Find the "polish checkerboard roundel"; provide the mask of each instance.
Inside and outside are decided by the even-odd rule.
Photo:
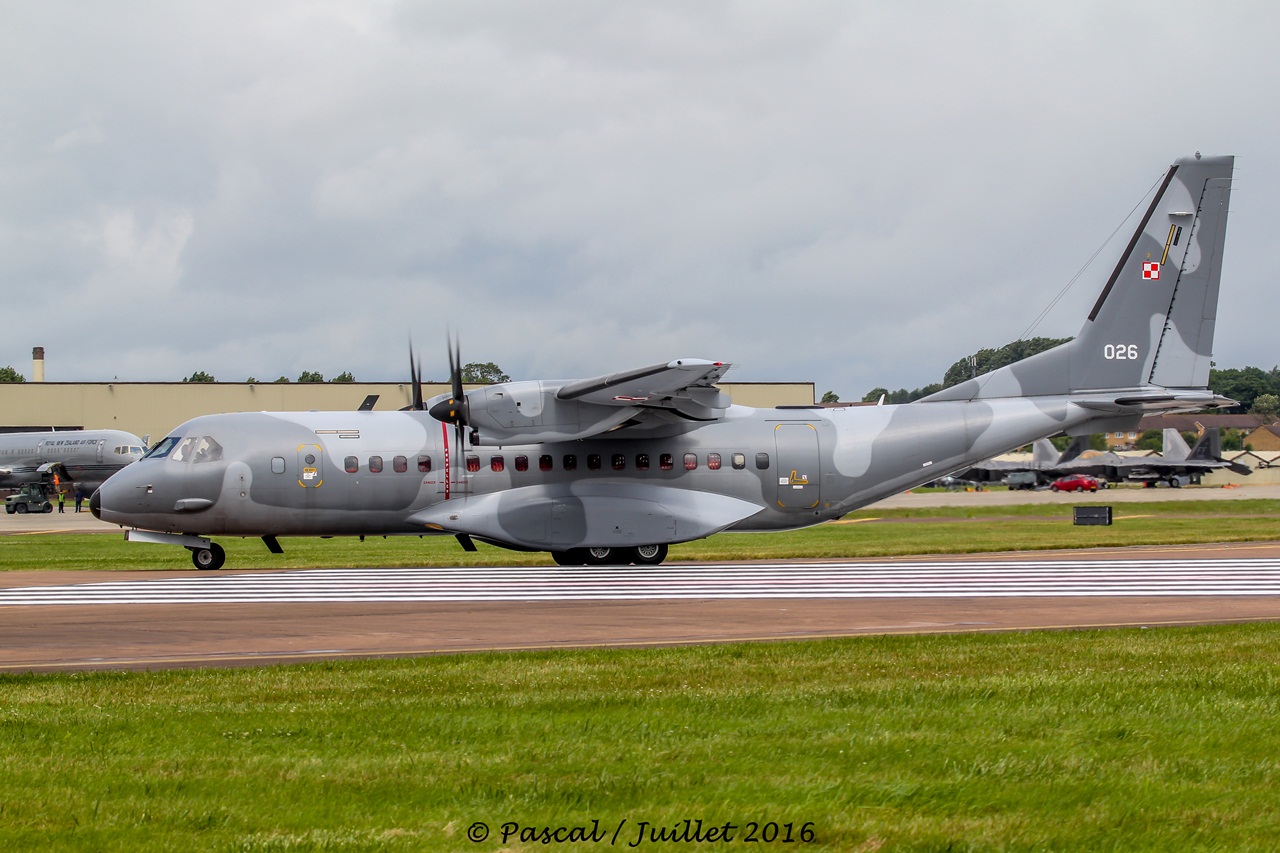
[[[1144,262],[1143,267],[1142,276],[1144,280],[1160,280],[1160,262]]]

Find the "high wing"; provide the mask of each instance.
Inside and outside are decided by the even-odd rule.
[[[613,431],[674,424],[694,425],[721,419],[731,404],[729,396],[714,386],[732,365],[703,359],[679,359],[670,362],[587,379],[564,381],[521,381],[501,383],[467,391],[462,407],[463,422],[470,430],[473,445],[535,444],[583,439]],[[427,402],[428,410],[448,399],[446,394]]]

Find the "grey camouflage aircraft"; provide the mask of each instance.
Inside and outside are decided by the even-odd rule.
[[[279,536],[452,535],[467,549],[477,540],[516,550],[549,551],[558,564],[660,563],[671,545],[726,531],[783,530],[813,525],[1049,435],[1134,429],[1145,413],[1187,411],[1231,403],[1207,389],[1233,162],[1230,156],[1194,156],[1170,166],[1075,340],[909,404],[842,408],[798,407],[758,409],[736,406],[715,385],[730,365],[691,358],[578,381],[513,381],[464,391],[451,344],[452,392],[423,403],[417,371],[413,371],[414,406],[399,412],[238,413],[199,417],[180,426],[138,462],[110,478],[90,500],[100,519],[127,527],[129,540],[185,546],[198,568],[218,569],[226,556],[210,536],[260,537],[271,551],[280,552]]]

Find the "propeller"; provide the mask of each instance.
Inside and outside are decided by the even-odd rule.
[[[420,359],[415,361],[412,342],[410,338],[409,347],[410,371],[412,387],[410,406],[401,409],[401,411],[421,411],[426,409],[422,395],[421,378],[421,364]]]
[[[460,342],[451,338],[448,345],[451,390],[449,397],[434,404],[428,413],[437,420],[455,425],[457,446],[462,448],[465,429],[469,423],[469,409],[463,386],[461,371],[462,365],[461,361]]]

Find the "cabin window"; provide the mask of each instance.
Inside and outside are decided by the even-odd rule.
[[[662,453],[660,456],[659,466],[661,470],[672,470],[674,467],[674,461],[673,454],[669,453]]]
[[[732,453],[731,460],[732,467],[736,470],[741,470],[746,468],[746,461],[745,454],[741,453]]]
[[[468,472],[475,473],[480,471],[480,461],[478,456],[474,455],[468,455],[466,458],[466,468]]]
[[[383,471],[384,465],[382,457],[376,455],[374,456],[370,456],[368,462],[368,469],[370,473],[380,473]]]
[[[417,468],[419,473],[429,473],[432,469],[432,461],[430,455],[419,455],[417,459]]]
[[[684,470],[695,470],[698,466],[697,455],[693,453],[685,453],[683,459]]]
[[[578,460],[576,454],[565,454],[562,461],[564,470],[569,471],[573,471],[577,469]]]
[[[626,458],[625,454],[618,453],[611,456],[611,466],[614,471],[626,470]]]
[[[171,456],[171,459],[176,462],[186,462],[190,461],[195,442],[195,437],[191,437],[183,439]]]
[[[539,470],[545,472],[553,470],[553,457],[548,454],[542,454],[539,459]]]
[[[284,457],[273,457],[271,460],[271,472],[277,474],[283,474],[286,470],[286,465]]]
[[[707,454],[707,467],[711,470],[719,470],[722,466],[721,454],[712,452]]]
[[[398,455],[393,458],[393,470],[397,473],[404,473],[408,471],[407,457]]]
[[[505,461],[503,456],[499,455],[493,455],[490,460],[490,467],[492,472],[502,472],[505,468]]]
[[[358,459],[354,456],[346,456],[344,462],[344,469],[346,473],[353,474],[357,473],[359,468]]]
[[[587,457],[587,468],[590,470],[600,470],[602,466],[602,458],[600,454],[589,454]]]
[[[514,467],[517,472],[528,472],[529,462],[527,455],[517,455],[514,459]]]
[[[650,461],[649,454],[644,453],[636,454],[635,463],[636,469],[643,471],[648,470],[650,466]]]
[[[193,460],[194,463],[202,463],[220,461],[223,457],[223,449],[221,445],[211,437],[207,436],[202,436],[196,443]]]
[[[756,459],[756,468],[760,470],[767,470],[770,466],[770,458],[768,452],[761,452],[756,454],[755,461]]]

